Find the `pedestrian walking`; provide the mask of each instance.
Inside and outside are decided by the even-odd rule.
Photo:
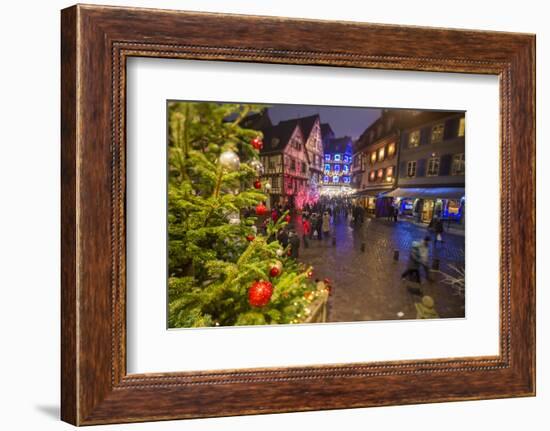
[[[426,274],[426,278],[429,280],[428,258],[429,254],[429,247],[430,237],[426,236],[423,241],[413,241],[411,248],[407,269],[401,275],[402,279],[406,279],[421,284],[420,267],[424,268]]]
[[[443,223],[440,217],[436,217],[434,221],[433,227],[434,229],[435,237],[434,246],[438,243],[442,243],[443,239],[442,234],[444,230],[443,225]]]
[[[311,234],[311,224],[308,216],[303,216],[302,226],[303,228],[303,236],[304,248],[308,248],[309,247],[308,238]]]
[[[294,226],[291,226],[289,230],[288,243],[289,241],[290,249],[290,257],[298,260],[299,254],[300,240],[294,228]]]
[[[325,211],[322,217],[322,228],[323,236],[324,234],[327,238],[330,234],[330,217],[329,212]]]

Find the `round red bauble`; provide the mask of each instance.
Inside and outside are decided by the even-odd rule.
[[[269,273],[271,277],[276,277],[280,275],[282,271],[282,263],[278,261],[274,263],[270,266],[270,268]]]
[[[307,276],[307,277],[311,279],[313,276],[313,271],[308,271]]]
[[[258,137],[255,138],[251,140],[251,144],[255,150],[261,150],[263,146],[263,144],[262,140]]]
[[[248,291],[248,300],[250,305],[254,307],[262,307],[268,304],[271,298],[273,291],[273,285],[268,281],[262,280],[260,281],[255,281],[250,287]]]
[[[261,204],[257,205],[255,209],[256,215],[261,216],[266,214],[267,212],[267,208],[263,203],[259,203]]]
[[[256,189],[261,189],[262,185],[261,181],[259,180],[255,180],[253,184]]]
[[[246,237],[247,241],[251,242],[252,241],[255,239],[255,236],[251,234],[248,234]]]
[[[291,216],[287,214],[285,217],[285,222],[290,223],[291,219]]]

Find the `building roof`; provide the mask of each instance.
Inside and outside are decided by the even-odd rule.
[[[304,117],[280,121],[278,125],[289,123],[289,125],[295,124],[300,127],[305,141],[307,141],[312,131],[316,121],[320,121],[319,115],[315,114],[315,115]]]
[[[369,146],[375,144],[381,140],[390,136],[400,130],[400,131],[423,126],[424,124],[457,114],[459,112],[445,111],[433,111],[405,109],[397,109],[393,110],[384,110],[379,118],[368,126],[354,145],[354,152],[360,151]],[[393,123],[388,131],[385,123],[388,118],[393,118]],[[383,128],[382,134],[378,135],[376,132],[380,124]],[[370,139],[371,130],[375,139]]]
[[[253,113],[247,116],[240,122],[240,126],[244,128],[256,130],[261,130],[268,127],[272,127],[272,123],[268,113],[268,110],[265,108],[259,112]]]
[[[351,152],[352,148],[352,141],[351,137],[346,136],[344,137],[330,139],[324,143],[324,153],[342,153]]]
[[[278,125],[269,127],[262,130],[263,134],[263,141],[264,145],[260,153],[264,154],[283,151],[289,142],[295,131],[298,126],[296,123],[288,122],[280,122]]]
[[[326,137],[327,138],[330,136],[334,136],[334,132],[331,127],[330,124],[326,123],[321,123],[320,127],[321,131],[321,134],[323,141]]]

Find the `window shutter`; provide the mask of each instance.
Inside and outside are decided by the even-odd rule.
[[[419,159],[417,162],[416,176],[418,177],[422,177],[426,175],[426,159]]]
[[[404,178],[408,177],[407,176],[407,161],[402,161],[399,166],[399,177]]]
[[[430,136],[431,128],[422,128],[420,134],[420,145],[425,145],[429,143],[430,141]]]
[[[450,175],[451,168],[452,162],[452,154],[446,154],[442,156],[441,155],[440,164],[439,175],[444,175],[442,176]]]
[[[458,132],[459,119],[457,118],[452,118],[454,119],[447,120],[445,124],[444,135],[444,139],[451,139],[457,136]]]

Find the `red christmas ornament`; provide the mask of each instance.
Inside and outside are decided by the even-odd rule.
[[[262,307],[268,304],[271,298],[273,291],[273,285],[268,281],[262,280],[260,281],[255,281],[250,287],[248,291],[248,296],[249,304],[254,307]]]
[[[258,150],[258,151],[262,149],[263,145],[263,144],[262,140],[258,137],[255,138],[251,140],[251,145],[252,145],[254,149]]]
[[[285,217],[285,222],[290,223],[291,219],[291,216],[287,214]]]
[[[255,239],[255,236],[251,234],[248,234],[246,237],[247,241],[251,242],[252,241]]]
[[[282,271],[282,263],[278,261],[273,264],[270,267],[269,273],[271,277],[276,277],[280,275]]]
[[[313,271],[308,271],[307,276],[307,277],[311,279],[313,276]]]
[[[262,185],[261,181],[259,180],[255,180],[253,184],[256,189],[261,189]]]
[[[267,207],[262,203],[261,203],[257,205],[255,209],[256,215],[261,216],[265,215],[267,212]]]

